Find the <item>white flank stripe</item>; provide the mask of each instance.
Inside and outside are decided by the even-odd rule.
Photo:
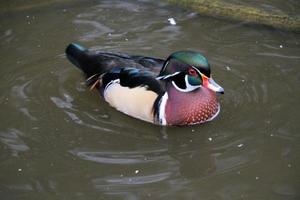
[[[120,79],[117,79],[110,81],[106,86],[104,90],[104,99],[106,95],[105,94],[109,86],[111,86],[111,85],[116,83],[120,83]]]

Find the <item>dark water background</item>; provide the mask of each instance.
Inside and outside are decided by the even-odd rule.
[[[6,200],[17,199],[27,200],[36,199],[195,199],[258,199],[285,200],[300,199],[300,142],[299,138],[300,120],[300,34],[205,17],[159,1],[80,1],[29,1],[1,1],[0,6],[0,50],[1,54],[0,83],[0,199]],[[188,49],[202,51],[211,62],[214,79],[225,88],[225,94],[219,99],[222,107],[219,117],[212,122],[203,125],[186,127],[159,127],[126,116],[109,107],[96,92],[90,92],[85,86],[82,74],[67,61],[64,55],[65,46],[72,41],[94,49],[164,57],[176,50]],[[299,16],[300,6],[298,0],[247,1],[243,2],[232,0],[231,2],[272,10],[277,10]],[[177,23],[174,27],[167,20],[172,16]]]

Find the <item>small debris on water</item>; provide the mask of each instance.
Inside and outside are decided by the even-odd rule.
[[[22,170],[22,168],[19,168],[18,171],[21,172]]]
[[[240,148],[244,146],[244,144],[238,144],[237,147]]]
[[[139,172],[139,170],[135,170],[135,174],[138,174]]]
[[[288,164],[288,166],[290,169],[292,165],[290,164]]]
[[[281,48],[283,48],[283,45],[278,46]]]
[[[176,22],[174,18],[168,18],[169,23],[172,25],[176,25]]]
[[[210,137],[207,139],[210,141],[212,141],[212,138]]]
[[[197,12],[193,12],[187,15],[190,19],[191,18],[197,16],[199,14]]]
[[[230,71],[232,69],[228,66],[226,66],[226,70]]]
[[[128,38],[125,38],[125,41],[128,41]]]
[[[258,176],[254,178],[257,180],[260,178]]]

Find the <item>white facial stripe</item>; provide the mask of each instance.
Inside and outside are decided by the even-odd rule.
[[[201,72],[194,66],[191,67],[196,70],[201,76],[206,76],[204,77],[210,78],[208,77]]]
[[[158,80],[162,79],[166,79],[170,77],[174,76],[180,73],[181,72],[176,72],[174,73],[166,76],[162,76],[155,78]]]
[[[169,60],[168,60],[163,67],[162,71],[164,71],[169,62]]]
[[[179,91],[184,92],[188,92],[186,91],[185,90],[180,88],[176,85],[174,81],[172,81],[172,84],[175,88],[176,89]]]
[[[202,73],[194,66],[191,67],[196,70],[200,75]]]

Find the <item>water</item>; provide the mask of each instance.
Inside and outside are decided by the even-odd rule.
[[[51,3],[36,1],[1,3],[0,32],[1,51],[0,100],[1,109],[0,118],[0,199],[193,199],[265,199],[280,200],[299,199],[300,180],[299,153],[300,67],[299,34],[281,31],[259,26],[252,26],[203,17],[192,12],[157,1],[69,1]],[[160,127],[128,117],[116,111],[101,100],[96,92],[90,92],[85,86],[82,74],[68,62],[64,55],[64,47],[71,42],[77,42],[89,48],[163,57],[176,50],[189,49],[201,51],[207,56],[212,66],[214,79],[225,88],[225,94],[219,98],[222,108],[220,114],[213,122],[198,126],[182,127]],[[297,0],[284,1],[263,1],[256,7],[268,7],[295,14],[299,13],[299,5]],[[177,23],[174,27],[167,20],[172,16]]]

